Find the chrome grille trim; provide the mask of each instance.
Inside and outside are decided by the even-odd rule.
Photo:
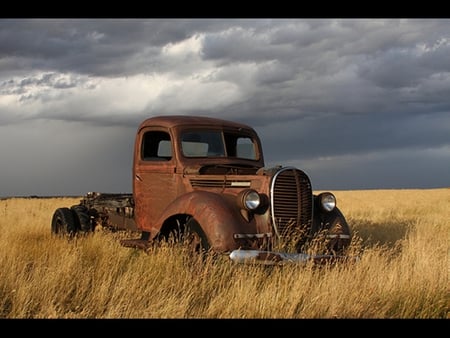
[[[281,169],[273,176],[270,188],[271,214],[272,222],[276,235],[280,237],[289,231],[292,223],[297,228],[307,230],[311,227],[312,222],[313,196],[311,183],[308,176],[302,171],[294,167],[286,167]]]
[[[237,188],[250,187],[251,183],[249,180],[241,181],[237,180],[215,179],[190,179],[191,186],[194,188],[196,187],[211,188]]]
[[[247,234],[243,234],[237,233],[232,236],[236,239],[240,239],[244,238],[246,239],[263,238],[268,238],[272,237],[272,233],[265,233]]]

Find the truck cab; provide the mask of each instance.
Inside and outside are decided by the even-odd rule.
[[[174,233],[178,235],[187,230],[197,237],[197,241],[205,249],[227,254],[235,250],[272,250],[274,246],[288,241],[298,251],[302,250],[305,244],[322,230],[327,230],[328,236],[341,238],[329,250],[339,251],[348,244],[350,237],[348,226],[344,218],[335,205],[335,197],[329,192],[314,197],[309,177],[303,171],[290,167],[265,168],[261,142],[255,129],[243,124],[214,118],[189,116],[161,116],[147,119],[139,126],[135,143],[133,174],[133,193],[135,205],[135,219],[137,227],[143,232],[143,238],[154,239],[161,236],[166,237]]]

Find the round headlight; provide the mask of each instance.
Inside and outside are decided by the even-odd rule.
[[[245,209],[248,210],[253,210],[257,209],[260,205],[261,204],[261,200],[260,196],[257,191],[256,191],[252,189],[248,189],[240,192],[238,196],[238,203],[240,207]]]
[[[324,210],[329,212],[333,210],[336,206],[336,199],[334,195],[332,193],[326,192],[327,193],[322,193],[319,195],[320,203],[322,207]]]

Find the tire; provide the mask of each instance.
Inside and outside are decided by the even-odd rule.
[[[210,245],[208,241],[207,237],[200,225],[193,217],[187,221],[185,228],[185,242],[187,245],[190,252],[194,254],[206,254],[210,249]]]
[[[345,254],[351,242],[351,233],[350,228],[345,218],[339,209],[335,208],[334,210],[328,213],[321,213],[320,215],[316,215],[311,230],[308,240],[304,248],[312,249],[316,254],[335,255],[341,256]]]
[[[80,231],[85,233],[92,232],[94,229],[92,225],[91,219],[88,208],[86,206],[82,205],[75,205],[71,207],[71,210],[75,216],[75,221],[79,224],[77,224]]]
[[[351,233],[350,228],[347,223],[343,217],[336,217],[329,225],[326,233],[327,239],[326,245],[327,245],[327,252],[336,255],[345,255],[346,251],[350,244],[351,240]]]
[[[74,213],[68,208],[64,207],[56,209],[53,215],[52,219],[51,228],[51,232],[56,235],[69,236],[71,237],[77,233],[79,229],[78,226],[78,222],[75,217]]]

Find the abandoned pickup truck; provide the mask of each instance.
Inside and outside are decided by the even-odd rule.
[[[132,194],[90,192],[80,200],[80,204],[56,209],[52,218],[51,230],[53,234],[66,235],[93,232],[97,226],[128,230],[138,233],[138,238],[121,240],[122,246],[145,249],[156,241],[167,240],[183,241],[195,252],[209,252],[228,255],[231,260],[239,263],[252,262],[267,264],[282,264],[288,262],[325,261],[344,256],[351,241],[351,231],[341,211],[337,208],[335,196],[329,191],[314,195],[309,177],[304,171],[293,167],[265,167],[261,142],[255,130],[248,125],[210,117],[173,115],[151,117],[141,123],[136,133],[132,171]],[[319,241],[322,249],[312,253],[309,248]]]

